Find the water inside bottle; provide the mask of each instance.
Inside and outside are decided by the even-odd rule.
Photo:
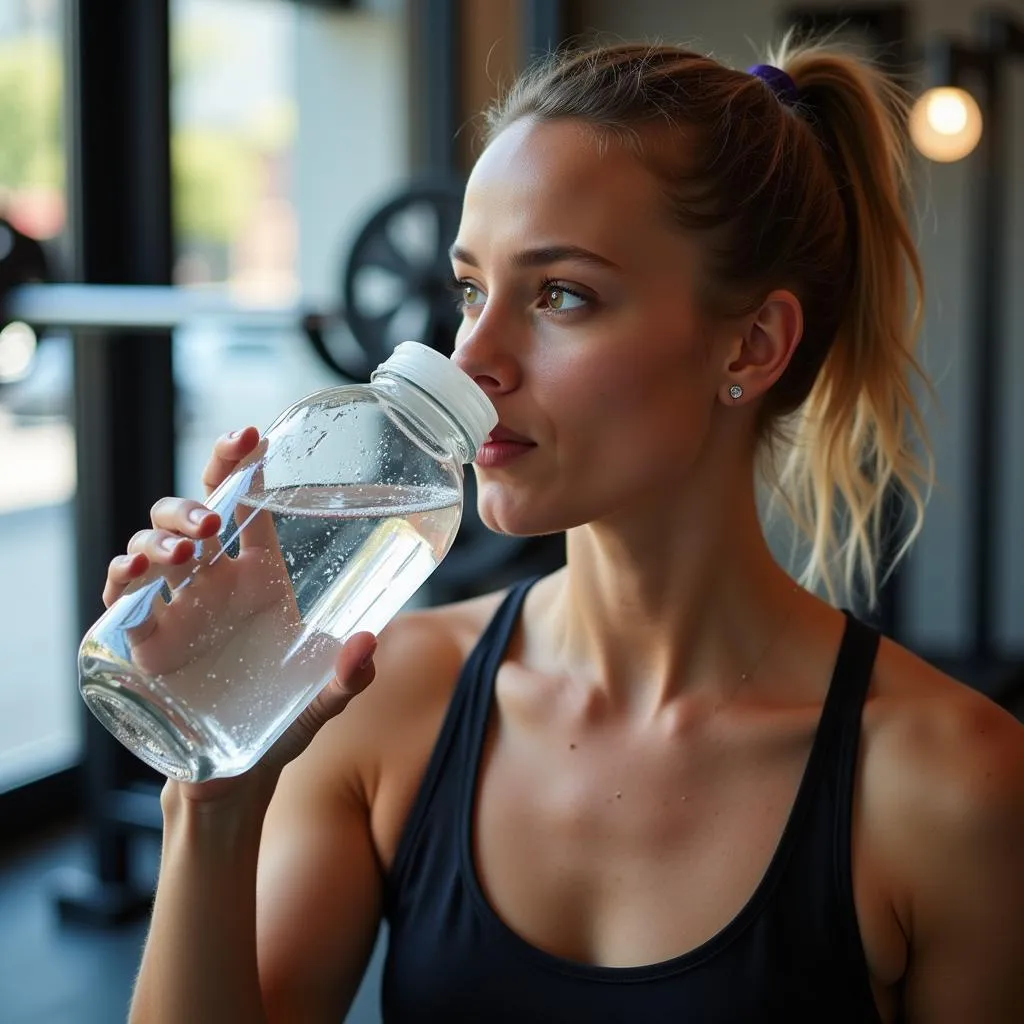
[[[91,668],[83,650],[84,696],[99,718],[135,753],[168,776],[195,781],[235,774],[250,768],[333,676],[335,658],[343,640],[362,629],[378,633],[413,596],[447,551],[458,527],[462,498],[457,488],[374,485],[280,488],[249,494],[237,505],[216,543],[197,553],[198,562],[152,611],[156,624],[133,648],[129,664],[112,652],[93,652]],[[140,675],[148,692],[140,692]]]

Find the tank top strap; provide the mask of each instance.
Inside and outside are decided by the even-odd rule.
[[[522,606],[529,591],[540,576],[535,576],[516,583],[509,590],[467,661],[458,685],[467,691],[465,699],[467,704],[465,709],[467,736],[474,750],[478,749],[489,718],[495,680],[518,622]]]
[[[411,851],[427,817],[438,786],[453,760],[457,766],[455,772],[465,771],[465,756],[478,745],[481,733],[486,729],[494,680],[518,620],[519,614],[527,593],[540,576],[533,576],[511,586],[462,667],[415,800],[405,823],[390,873],[393,880],[401,878]]]
[[[863,945],[858,931],[853,886],[852,859],[852,828],[855,787],[863,713],[881,637],[878,631],[846,611],[847,627],[838,658],[836,677],[830,690],[826,712],[830,712],[829,741],[834,753],[832,761],[834,804],[834,879],[840,904],[843,939],[852,964],[864,961]]]
[[[818,732],[824,749],[833,751],[838,761],[842,785],[853,781],[862,710],[870,684],[880,637],[878,631],[863,622],[848,611],[844,611],[846,624],[836,657],[833,673],[820,718]]]

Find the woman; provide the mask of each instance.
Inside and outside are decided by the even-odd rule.
[[[817,583],[874,586],[883,488],[898,483],[920,522],[922,473],[906,431],[918,421],[907,376],[914,370],[908,293],[920,285],[919,265],[901,208],[905,168],[896,89],[856,59],[813,49],[783,49],[771,65],[743,73],[674,47],[621,46],[565,56],[526,75],[490,117],[488,142],[471,175],[452,259],[464,315],[453,359],[493,398],[501,424],[476,459],[480,516],[493,530],[524,536],[567,530],[567,568],[504,594],[402,616],[379,639],[356,635],[339,655],[338,678],[257,767],[240,778],[164,787],[164,850],[154,914],[132,1009],[137,1022],[339,1021],[357,988],[383,914],[391,927],[383,1000],[388,1021],[894,1021],[1007,1024],[1024,1020],[1024,743],[1013,718],[811,593]],[[183,561],[218,522],[196,502],[166,498],[109,573],[107,602],[151,561]],[[774,562],[761,529],[754,485],[759,467],[808,533],[801,587]],[[253,428],[219,441],[204,481],[212,489],[257,442]]]

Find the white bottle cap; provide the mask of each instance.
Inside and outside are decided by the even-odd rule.
[[[480,447],[498,423],[498,414],[488,397],[473,379],[448,358],[436,350],[419,342],[407,341],[397,346],[391,356],[374,371],[371,380],[380,372],[388,371],[396,373],[410,381],[443,404],[458,421],[474,444],[474,451]]]

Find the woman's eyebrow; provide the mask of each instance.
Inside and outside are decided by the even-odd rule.
[[[588,263],[604,268],[620,270],[614,262],[596,253],[581,247],[570,245],[555,245],[521,251],[512,256],[510,262],[513,266],[520,269],[567,261]],[[475,267],[479,267],[479,263],[473,254],[457,244],[453,244],[449,251],[450,259]]]

